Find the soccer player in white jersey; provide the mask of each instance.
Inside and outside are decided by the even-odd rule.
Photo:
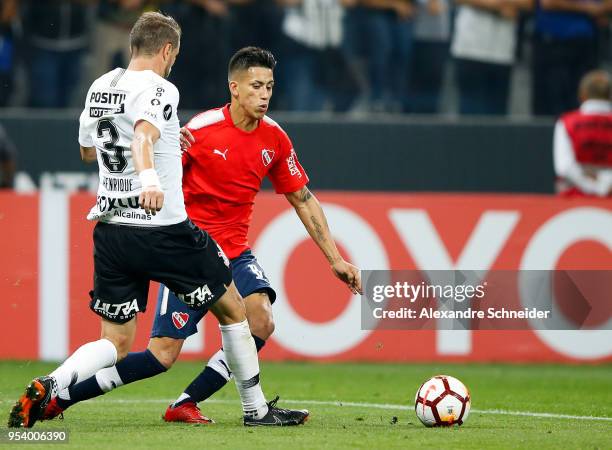
[[[298,425],[308,419],[308,411],[280,409],[266,402],[259,381],[259,369],[256,348],[248,326],[244,304],[232,280],[225,256],[214,240],[187,219],[181,186],[182,172],[177,111],[179,94],[175,86],[166,80],[179,52],[181,29],[172,17],[150,12],[142,15],[135,24],[130,35],[132,58],[127,69],[115,69],[96,80],[89,89],[80,122],[79,138],[81,157],[86,161],[98,161],[100,180],[97,201],[87,218],[98,221],[94,231],[94,287],[91,293],[90,308],[101,317],[101,339],[81,346],[59,367],[50,374],[33,379],[10,412],[9,427],[31,427],[39,419],[46,405],[60,391],[93,375],[100,369],[111,366],[126,356],[135,337],[137,312],[145,312],[150,280],[162,282],[194,310],[208,309],[219,319],[223,344],[242,402],[245,425]]]

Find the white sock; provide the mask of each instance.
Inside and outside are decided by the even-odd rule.
[[[104,393],[106,393],[124,384],[117,370],[115,365],[100,370],[95,374],[96,380],[99,386]]]
[[[207,366],[211,368],[228,381],[233,378],[232,372],[230,372],[223,349],[219,349],[208,361]],[[190,395],[184,392],[174,401],[175,402],[171,405],[175,406],[180,403],[186,399],[190,398]]]
[[[117,358],[117,352],[113,343],[106,339],[99,340],[85,344],[77,349],[63,364],[49,375],[55,380],[58,393],[72,385],[84,380],[95,374],[100,369],[114,365]]]
[[[174,407],[179,403],[188,398],[190,398],[190,396],[184,392],[183,392],[172,405]]]
[[[70,399],[69,389],[65,389],[60,392],[59,391],[58,397],[61,399],[66,400],[70,400],[71,398]]]
[[[268,410],[267,404],[259,382],[259,368],[257,350],[248,325],[246,320],[240,323],[228,325],[219,325],[222,335],[222,340],[224,352],[230,369],[233,373],[242,404],[245,415],[252,416],[256,418],[260,418],[266,415]]]
[[[232,378],[233,374],[229,371],[229,367],[227,363],[226,356],[222,348],[213,355],[208,361],[207,365],[218,373],[224,378],[228,381]]]
[[[95,374],[96,380],[99,386],[104,393],[106,393],[124,384],[120,377],[116,368],[116,366],[112,366],[100,370]],[[65,389],[58,393],[58,397],[64,400],[71,400],[69,389]]]
[[[226,361],[225,353],[224,353],[223,349],[219,349],[208,361],[207,366],[211,368],[228,381],[233,378],[233,374],[229,371],[229,367]],[[174,401],[175,402],[171,405],[175,406],[186,399],[190,398],[190,395],[184,392]]]

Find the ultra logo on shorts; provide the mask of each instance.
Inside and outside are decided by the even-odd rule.
[[[177,298],[192,308],[199,308],[209,302],[213,299],[213,295],[207,284],[203,286],[196,288],[194,291],[188,294],[177,294]]]
[[[176,311],[172,313],[172,319],[174,326],[178,329],[182,329],[187,323],[189,319],[189,314],[187,313]]]
[[[97,298],[93,306],[93,310],[107,317],[111,318],[126,319],[134,316],[135,313],[139,312],[139,308],[137,299],[118,304],[112,304],[104,302],[100,299]]]

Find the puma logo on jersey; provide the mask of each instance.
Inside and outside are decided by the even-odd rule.
[[[226,149],[223,152],[217,149],[214,149],[213,152],[213,154],[216,154],[222,156],[224,160],[227,160],[226,155],[228,151],[228,149]]]

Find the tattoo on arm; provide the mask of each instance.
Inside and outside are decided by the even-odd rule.
[[[310,218],[314,231],[314,239],[319,245],[326,258],[330,261],[332,260],[332,255],[330,251],[328,251],[324,246],[320,245],[327,242],[324,231],[324,226],[319,222],[315,216],[311,216]]]
[[[301,202],[305,202],[309,200],[309,199],[313,197],[312,193],[311,193],[307,187],[303,187],[299,193],[299,195]]]
[[[318,242],[324,242],[326,241],[324,232],[323,225],[319,223],[315,216],[311,216],[311,220],[315,233],[316,238]]]
[[[300,218],[308,232],[331,264],[340,257],[335,246],[333,238],[329,234],[329,230],[325,216],[316,198],[307,187],[303,187],[302,189],[293,193],[288,197],[295,208]],[[307,202],[313,198],[314,202]]]

